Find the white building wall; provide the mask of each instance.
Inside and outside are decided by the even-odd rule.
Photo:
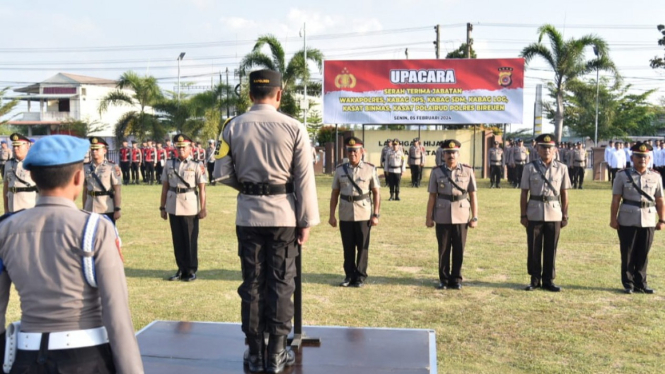
[[[88,121],[96,121],[103,125],[104,129],[91,135],[100,136],[106,138],[111,138],[115,136],[115,127],[117,123],[124,114],[129,111],[140,111],[140,106],[116,105],[109,106],[107,110],[100,115],[99,110],[99,105],[104,97],[109,93],[117,89],[112,87],[89,85],[84,85],[80,88],[85,88],[86,94],[84,95],[80,94],[81,99],[80,104],[80,119]],[[129,96],[133,96],[134,92],[130,90],[123,90],[123,92]]]

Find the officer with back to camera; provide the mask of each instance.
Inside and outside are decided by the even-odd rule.
[[[89,141],[64,135],[53,135],[39,139],[29,152],[23,163],[40,190],[40,195],[34,208],[3,217],[0,227],[0,278],[0,328],[3,332],[1,339],[8,335],[8,354],[3,359],[13,373],[143,373],[143,367],[129,308],[128,293],[118,239],[113,224],[101,215],[79,210],[75,203],[85,183],[83,160],[89,146]],[[21,321],[11,324],[5,333],[5,319],[11,283],[15,286],[20,298]],[[4,348],[0,355],[5,356]]]
[[[216,180],[239,191],[237,199],[236,231],[238,242],[238,253],[241,260],[243,281],[238,290],[241,300],[242,331],[246,334],[249,348],[242,357],[250,372],[278,373],[295,363],[294,353],[286,347],[294,311],[292,296],[295,290],[296,258],[299,254],[299,246],[307,242],[311,227],[320,223],[310,142],[306,127],[296,120],[277,111],[282,100],[281,75],[273,70],[260,70],[249,73],[250,98],[253,104],[249,111],[228,121],[223,127],[220,137],[214,176]],[[266,365],[264,369],[264,332],[269,334]]]

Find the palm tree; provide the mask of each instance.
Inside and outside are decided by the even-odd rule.
[[[136,135],[142,137],[148,134],[157,139],[162,138],[167,132],[163,125],[154,114],[146,112],[146,108],[151,107],[160,101],[163,97],[161,90],[158,85],[156,78],[149,76],[142,77],[131,70],[122,74],[116,86],[116,90],[111,92],[104,97],[101,101],[98,108],[100,115],[108,110],[109,106],[116,105],[125,105],[133,107],[139,107],[138,111],[135,110],[126,112],[119,120],[116,124],[115,132],[117,140],[120,140],[129,134]],[[131,89],[134,93],[130,95],[122,89]]]
[[[282,84],[284,91],[283,95],[284,100],[281,106],[282,111],[293,116],[298,114],[298,106],[293,96],[293,92],[296,88],[298,83],[305,81],[310,82],[310,72],[304,57],[305,51],[301,50],[294,54],[290,61],[286,63],[284,51],[281,44],[275,36],[269,34],[259,37],[251,52],[244,57],[240,64],[240,68],[245,71],[254,68],[264,68],[279,71],[282,75]],[[324,57],[322,52],[317,49],[307,48],[307,60],[315,63],[320,72],[322,70]],[[271,53],[269,56],[262,52],[263,47],[267,45]],[[311,91],[308,86],[308,93]]]
[[[8,91],[9,87],[7,87],[1,90],[0,91],[0,125],[2,125],[6,124],[7,120],[2,120],[2,118],[10,112],[18,105],[19,101],[15,99],[5,103],[1,102],[3,101],[2,99],[6,92]]]
[[[564,93],[567,82],[571,81],[580,76],[599,70],[610,71],[618,81],[620,78],[617,68],[608,56],[609,50],[606,42],[598,36],[592,35],[585,35],[578,39],[564,40],[562,35],[553,25],[545,24],[538,29],[539,38],[537,43],[530,44],[523,49],[520,54],[525,60],[526,65],[536,56],[542,57],[554,71],[555,75],[554,79],[553,92],[556,98],[555,129],[557,140],[561,140],[563,127],[564,107]],[[590,46],[594,47],[598,57],[590,60],[585,60],[585,50]],[[541,42],[546,35],[551,43],[549,48]]]

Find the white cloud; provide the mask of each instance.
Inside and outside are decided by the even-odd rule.
[[[255,21],[239,17],[222,17],[220,21],[223,25],[230,29],[234,30],[241,29],[251,29],[258,26],[257,22]]]
[[[189,2],[190,2],[200,9],[207,9],[211,8],[214,4],[213,0],[189,0]]]

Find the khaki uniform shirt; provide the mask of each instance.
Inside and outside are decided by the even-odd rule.
[[[513,147],[512,150],[512,162],[515,164],[525,163],[527,162],[529,157],[529,153],[527,149],[523,146],[521,147]]]
[[[433,168],[430,177],[428,188],[428,193],[433,193],[457,196],[463,195],[462,191],[453,186],[451,179],[460,187],[468,192],[475,192],[477,189],[474,172],[471,167],[458,163],[457,167],[452,170],[448,169],[446,165],[442,166],[447,169],[450,177],[446,177],[440,167]],[[439,224],[464,224],[468,223],[470,215],[470,203],[468,199],[463,199],[455,202],[437,197],[433,213],[433,220]]]
[[[529,154],[527,162],[531,162],[535,160],[539,159],[539,155],[537,154],[537,150],[536,146],[529,145],[527,148]]]
[[[394,173],[401,173],[405,170],[404,156],[403,152],[399,148],[396,152],[393,148],[386,153],[386,157],[384,161],[385,167],[387,172]]]
[[[84,165],[84,169],[86,182],[86,192],[93,192],[114,191],[114,186],[122,185],[122,173],[118,165],[108,161],[104,160],[100,165],[96,166],[92,163]],[[84,210],[97,213],[113,213],[115,207],[114,200],[110,195],[94,196],[87,195]],[[102,186],[93,175],[94,173],[102,183]]]
[[[266,104],[254,104],[249,111],[228,122],[222,132],[220,143],[223,139],[213,175],[215,179],[240,191],[243,183],[266,183],[275,185],[294,184],[294,193],[257,196],[239,193],[237,199],[236,226],[270,227],[299,227],[304,228],[317,225],[320,221],[311,148],[307,130],[302,123],[277,111],[273,106]]]
[[[618,223],[622,226],[647,227],[656,227],[656,207],[641,208],[636,206],[621,204],[618,216]],[[649,195],[655,198],[663,197],[662,179],[660,174],[647,169],[644,174],[640,174],[634,168],[624,169],[629,171],[632,178],[636,185]],[[622,195],[622,199],[639,202],[648,202],[649,200],[640,194],[630,181],[624,170],[616,174],[613,186],[613,195]]]
[[[581,167],[585,167],[586,165],[586,150],[584,149],[575,149],[573,152],[573,166]]]
[[[504,149],[505,162],[508,166],[509,165],[513,163],[513,148],[515,147],[509,146],[505,146]]]
[[[568,169],[566,165],[560,162],[553,160],[548,168],[541,160],[528,163],[524,168],[520,186],[522,190],[529,190],[529,194],[535,196],[558,196],[562,189],[570,189],[571,185],[568,173]],[[527,219],[530,221],[540,221],[553,222],[562,221],[563,216],[560,201],[556,200],[546,202],[533,200],[529,200],[527,207]],[[535,166],[538,165],[543,173],[557,192],[553,191],[543,179]]]
[[[409,157],[408,164],[411,165],[419,165],[424,164],[424,153],[422,147],[418,146],[412,145],[409,150],[408,159]]]
[[[199,184],[207,184],[206,171],[204,165],[189,158],[181,162],[179,157],[166,162],[165,168],[162,174],[162,183],[168,183],[169,188],[197,188]],[[168,190],[167,195],[165,210],[168,214],[179,216],[193,216],[199,213],[200,209],[197,193],[193,190],[189,192],[182,193],[178,193]],[[189,185],[189,187],[181,181],[178,175]]]
[[[435,165],[437,166],[442,165],[445,161],[443,157],[444,153],[444,149],[440,147],[436,149],[435,154]]]
[[[354,167],[349,164],[340,165],[336,169],[333,180],[332,189],[340,189],[339,216],[340,221],[366,221],[370,220],[372,212],[372,198],[371,194],[372,189],[380,187],[375,166],[371,164],[360,161],[358,165]],[[368,194],[366,199],[358,201],[348,201],[340,195],[351,196],[360,196],[357,190],[350,181],[350,177],[362,191],[362,194]],[[348,176],[346,173],[343,165],[347,166]]]
[[[12,156],[12,150],[8,148],[0,148],[0,164],[5,164]]]
[[[3,179],[7,183],[9,188],[16,187],[16,188],[31,187],[35,186],[34,182],[31,178],[29,171],[23,169],[23,161],[17,161],[15,158],[6,163]],[[18,192],[14,193],[9,190],[7,195],[8,201],[8,211],[13,212],[34,207],[38,196],[37,192]],[[19,182],[18,178],[19,178],[27,183]]]
[[[500,148],[490,148],[488,153],[489,155],[489,161],[490,165],[502,166],[504,165],[503,150]]]
[[[21,311],[21,332],[55,332],[106,327],[116,369],[120,373],[143,373],[143,367],[130,313],[127,288],[123,265],[116,242],[114,225],[106,219],[100,219],[93,244],[93,253],[97,288],[91,287],[85,280],[82,269],[81,248],[83,229],[90,214],[78,209],[73,201],[63,198],[43,196],[39,198],[35,207],[5,219],[0,225],[0,255],[5,267],[0,277],[0,330],[5,330],[5,316],[11,284],[15,285],[19,295]]]

